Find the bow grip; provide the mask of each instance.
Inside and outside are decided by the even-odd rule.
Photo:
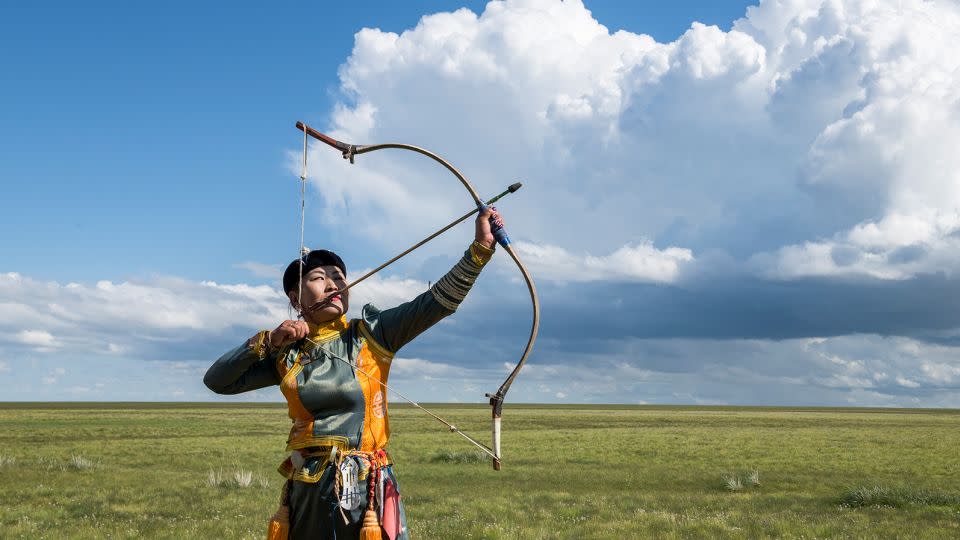
[[[506,231],[501,221],[490,216],[489,221],[491,228],[491,232],[498,243],[505,248],[511,243]],[[483,213],[489,207],[483,203],[478,206],[480,213]]]

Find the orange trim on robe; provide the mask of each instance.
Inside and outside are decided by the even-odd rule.
[[[371,451],[383,449],[387,444],[390,432],[387,405],[387,395],[385,389],[378,381],[386,382],[392,357],[377,354],[365,338],[357,357],[358,367],[366,373],[356,372],[364,396],[365,408],[364,427],[361,440],[360,451]]]
[[[279,388],[287,401],[288,407],[288,415],[293,422],[288,440],[288,449],[297,446],[297,442],[311,438],[313,429],[313,416],[304,406],[300,400],[297,383],[297,376],[303,369],[298,355],[296,362],[284,375]]]

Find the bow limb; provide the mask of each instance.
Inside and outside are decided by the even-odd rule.
[[[492,230],[497,241],[508,253],[517,266],[525,281],[530,294],[533,308],[533,319],[529,338],[519,361],[495,394],[487,394],[492,409],[493,427],[493,468],[500,471],[500,443],[502,404],[507,392],[526,361],[533,348],[539,330],[540,310],[539,299],[532,278],[515,251],[502,225],[491,220]],[[298,121],[296,127],[312,137],[340,151],[343,157],[354,163],[354,156],[384,149],[399,149],[412,151],[425,156],[441,164],[458,179],[480,209],[486,208],[475,187],[453,165],[438,155],[421,147],[400,143],[390,143],[371,145],[356,145],[344,143],[311,128]]]
[[[341,151],[344,158],[354,162],[354,156],[384,149],[400,149],[413,151],[432,159],[442,165],[457,178],[468,192],[478,207],[483,206],[483,201],[474,187],[454,166],[444,159],[426,149],[411,145],[399,143],[390,143],[371,145],[354,145],[341,142],[317,131],[305,125],[301,122],[297,122],[296,127],[304,131],[309,135]]]
[[[503,246],[514,261],[524,278],[531,297],[533,312],[531,331],[527,343],[519,361],[505,381],[501,385],[495,394],[487,394],[491,406],[493,425],[493,450],[497,457],[493,462],[494,470],[500,470],[500,459],[501,454],[500,443],[501,413],[503,401],[507,392],[526,361],[533,348],[539,330],[540,314],[540,307],[539,300],[535,285],[529,273],[509,243]]]

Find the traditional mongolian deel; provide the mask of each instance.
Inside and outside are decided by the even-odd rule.
[[[390,434],[387,396],[381,383],[386,383],[394,353],[419,334],[456,310],[494,251],[474,242],[459,262],[428,291],[401,306],[381,311],[369,304],[363,307],[360,319],[348,320],[343,317],[320,326],[310,325],[309,338],[274,352],[266,347],[268,331],[262,332],[223,356],[209,369],[204,382],[217,393],[233,394],[277,384],[288,403],[288,413],[293,423],[287,442],[288,457],[278,469],[288,480],[282,498],[283,504],[270,528],[277,538],[359,538],[365,515],[375,515],[383,534],[392,540],[408,538],[401,494],[386,448]]]

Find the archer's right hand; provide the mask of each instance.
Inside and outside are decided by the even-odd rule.
[[[275,350],[286,346],[306,337],[309,333],[309,329],[307,323],[301,320],[285,320],[277,328],[270,333],[269,340],[269,344],[270,348]]]

